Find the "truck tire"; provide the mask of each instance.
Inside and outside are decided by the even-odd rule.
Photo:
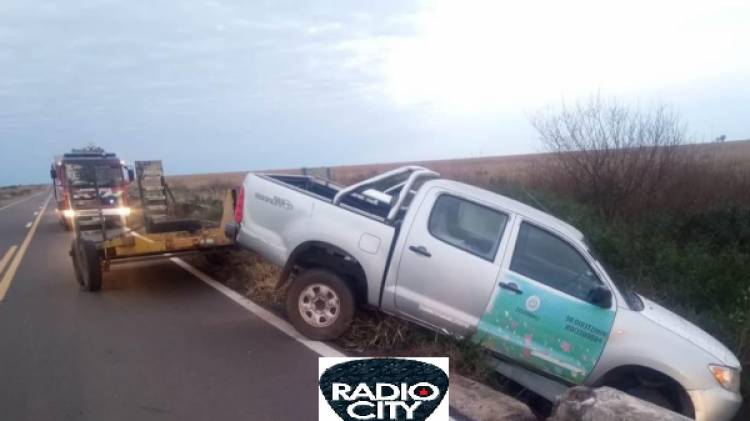
[[[86,291],[95,292],[101,290],[102,276],[101,262],[99,252],[94,242],[79,240],[75,240],[73,248],[75,249],[73,253],[74,264],[77,278],[82,289]]]
[[[295,278],[287,293],[286,300],[286,308],[288,316],[293,326],[300,332],[307,337],[314,340],[330,340],[338,337],[346,331],[351,324],[355,311],[355,302],[353,293],[347,283],[339,275],[324,269],[309,269]]]

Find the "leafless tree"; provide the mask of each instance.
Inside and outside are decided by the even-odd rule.
[[[630,106],[616,100],[606,100],[597,95],[573,105],[563,104],[559,110],[541,112],[532,118],[532,123],[538,132],[545,147],[554,157],[549,174],[555,188],[566,188],[580,199],[596,206],[609,218],[628,212],[633,205],[655,199],[668,186],[677,167],[685,168],[686,149],[678,147],[686,142],[686,127],[676,112],[667,105],[659,105],[646,109]]]

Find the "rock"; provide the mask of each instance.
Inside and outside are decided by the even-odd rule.
[[[480,383],[459,375],[453,374],[450,378],[449,390],[450,406],[465,416],[475,421],[536,421],[537,419],[526,405],[519,401]]]
[[[689,421],[690,419],[674,412],[665,409],[612,388],[604,387],[594,389],[582,386],[571,388],[564,394],[558,398],[552,415],[547,421]]]

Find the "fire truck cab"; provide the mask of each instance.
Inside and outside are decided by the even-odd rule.
[[[53,181],[56,206],[61,223],[66,230],[71,230],[77,223],[82,230],[88,226],[97,227],[104,225],[125,226],[126,219],[130,214],[127,191],[128,185],[134,178],[134,172],[113,153],[107,152],[98,147],[89,147],[81,149],[76,149],[55,158],[50,170],[50,175]]]

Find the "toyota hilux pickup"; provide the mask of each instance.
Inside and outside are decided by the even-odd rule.
[[[497,371],[550,400],[571,385],[611,386],[693,418],[713,421],[730,420],[743,400],[739,392],[740,363],[732,352],[698,327],[648,299],[618,287],[589,248],[581,232],[549,214],[500,195],[466,184],[440,178],[437,173],[418,166],[401,167],[346,187],[325,179],[296,175],[248,174],[236,198],[235,223],[227,226],[226,235],[283,268],[278,287],[286,289],[286,311],[293,326],[311,339],[326,340],[340,336],[349,326],[357,308],[370,307],[448,335],[470,339],[487,348]]]

